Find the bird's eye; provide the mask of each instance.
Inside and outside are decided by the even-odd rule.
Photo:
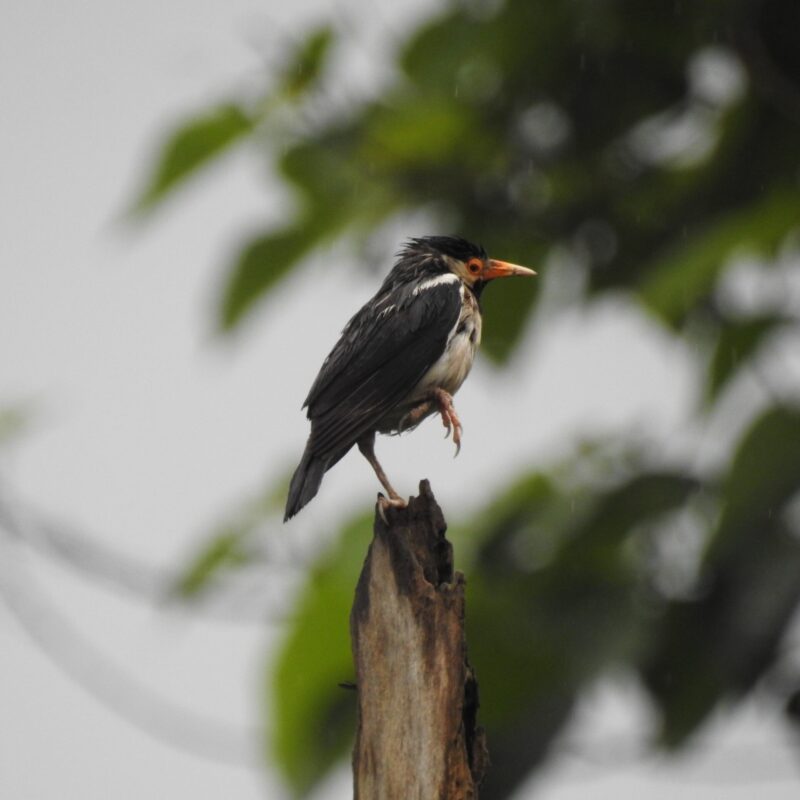
[[[483,265],[481,261],[477,259],[471,259],[467,264],[467,269],[471,274],[476,275],[481,271]]]

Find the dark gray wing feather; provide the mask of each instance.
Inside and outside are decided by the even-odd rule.
[[[326,360],[309,393],[306,403],[312,424],[309,445],[314,454],[324,458],[349,448],[362,434],[374,428],[382,418],[406,397],[427,371],[444,352],[449,334],[458,321],[461,305],[460,281],[444,281],[413,294],[413,286],[406,285],[374,298],[353,317],[345,328],[339,341]]]

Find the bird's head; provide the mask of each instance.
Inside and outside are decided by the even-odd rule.
[[[486,283],[494,279],[516,275],[525,276],[533,276],[537,273],[528,268],[490,258],[482,246],[473,244],[463,238],[451,236],[427,236],[410,240],[400,254],[398,266],[404,265],[417,278],[452,273],[479,295]]]

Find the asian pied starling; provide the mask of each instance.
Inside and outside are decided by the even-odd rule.
[[[325,472],[338,462],[355,444],[370,463],[390,498],[379,497],[381,512],[388,506],[404,507],[406,503],[390,484],[374,453],[375,432],[394,434],[413,429],[429,415],[438,412],[449,435],[452,429],[457,454],[460,449],[462,428],[451,399],[469,373],[481,335],[480,295],[489,280],[514,275],[535,276],[534,270],[488,258],[484,249],[458,237],[429,236],[409,240],[377,293],[347,323],[340,338],[324,362],[304,403],[312,426],[303,456],[291,480],[284,520],[291,518],[316,495]]]

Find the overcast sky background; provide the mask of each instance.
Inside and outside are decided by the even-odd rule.
[[[0,451],[0,490],[153,567],[175,568],[220,519],[299,460],[307,429],[299,406],[323,358],[347,318],[374,291],[376,282],[321,256],[289,281],[232,342],[215,339],[211,318],[223,266],[245,232],[279,216],[282,196],[253,154],[235,153],[143,227],[132,229],[120,223],[160,137],[172,122],[252,80],[312,20],[332,15],[358,43],[367,82],[371,63],[430,4],[313,0],[278,5],[242,0],[3,2],[0,35],[0,256],[0,405],[22,402],[33,411],[32,427],[12,448]],[[136,602],[0,535],[0,740],[0,795],[11,799],[189,797],[284,798],[275,772],[261,767],[258,743],[247,734],[259,725],[264,667],[282,633],[279,621],[233,624]],[[427,476],[451,519],[477,505],[521,464],[548,463],[581,434],[637,429],[657,441],[678,441],[695,380],[689,355],[638,313],[609,301],[583,318],[568,314],[540,322],[511,369],[501,374],[480,362],[457,399],[466,437],[458,461],[436,422],[428,422],[412,437],[379,441],[378,452],[396,486],[408,494]],[[755,707],[709,732],[708,746],[674,764],[605,761],[592,744],[565,754],[535,785],[542,800],[585,797],[648,798],[790,798],[798,793],[795,766],[786,732]],[[327,477],[320,495],[293,523],[272,533],[289,548],[372,501],[377,488],[369,467],[353,453]],[[600,687],[584,706],[587,734],[608,744],[648,721],[636,692],[622,683]],[[349,771],[345,765],[318,793],[320,799],[349,797]],[[503,242],[484,242],[501,259]],[[429,232],[422,223],[402,236]]]

